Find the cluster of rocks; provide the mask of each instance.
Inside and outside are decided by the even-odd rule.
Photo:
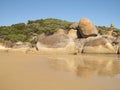
[[[40,35],[36,46],[37,46],[37,49],[40,50],[47,48],[57,49],[59,48],[64,50],[68,50],[68,53],[71,49],[71,53],[107,53],[120,54],[120,37],[117,38],[112,36],[113,35],[101,35],[99,34],[97,29],[96,26],[88,19],[84,18],[82,19],[81,19],[79,23],[75,23],[70,26],[70,29],[68,33],[65,32],[65,30],[61,30],[61,29],[57,32],[50,36]]]
[[[120,54],[120,37],[113,37],[112,34],[107,35],[109,34],[101,35],[99,34],[97,29],[96,26],[88,19],[84,18],[80,20],[79,23],[75,23],[70,26],[70,28],[69,32],[65,32],[65,30],[61,29],[57,31],[57,32],[52,35],[46,36],[45,34],[39,35],[41,36],[36,36],[37,40],[36,38],[37,43],[33,46],[32,44],[28,42],[26,43],[20,42],[12,43],[8,41],[4,43],[4,45],[5,47],[2,46],[1,48],[5,48],[20,49],[24,49],[28,51],[33,49],[42,52],[44,51],[49,52],[50,50],[55,52],[56,54],[56,51],[61,52],[78,54],[76,53],[105,53]],[[110,28],[112,29],[110,33],[112,33],[113,29],[114,28]]]

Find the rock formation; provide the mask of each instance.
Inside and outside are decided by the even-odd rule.
[[[77,37],[77,31],[78,30],[70,29],[67,35],[69,37],[73,39],[76,39]]]
[[[111,36],[112,36],[114,29],[114,25],[112,24],[111,23],[110,28],[107,34]]]
[[[38,43],[39,42],[43,45],[49,48],[60,48],[65,47],[68,43],[68,41],[69,37],[64,33],[60,31],[56,32],[55,34],[48,36],[43,36],[45,37],[42,36],[42,39],[39,39]],[[40,38],[41,38],[41,36],[39,37]]]
[[[77,32],[78,38],[86,38],[92,36],[97,36],[98,35],[98,31],[94,24],[88,19],[84,18],[82,19],[81,19],[78,25]]]
[[[116,53],[116,47],[115,49],[113,45],[112,47],[112,43],[108,40],[110,39],[107,39],[101,36],[96,36],[98,37],[90,37],[86,39],[84,45],[83,49],[83,53]]]
[[[78,23],[74,23],[70,26],[70,30],[71,29],[77,30],[78,26]]]
[[[22,48],[23,50],[23,48],[26,49],[30,49],[32,47],[31,43],[27,42],[24,43],[19,41],[19,42],[14,43],[14,46],[11,48],[18,49]]]
[[[37,45],[36,45],[39,51],[44,51],[42,50],[47,51],[45,50],[49,51],[53,51],[51,52],[55,51],[56,53],[59,52],[64,53],[62,52],[70,53],[74,53],[75,51],[75,44],[73,38],[69,36],[70,34],[71,33],[67,34],[60,30],[60,31],[57,32],[52,35],[48,36],[42,35],[43,36],[39,36],[39,41],[37,43]]]
[[[69,30],[68,34],[65,32],[66,31],[61,29],[59,30],[55,33],[54,34],[49,36],[41,35],[39,38],[37,45],[38,50],[42,50],[40,49],[45,48],[53,50],[53,49],[56,50],[60,48],[63,50],[68,51],[70,53],[77,53],[75,54],[80,53],[110,53],[114,54],[118,53],[119,55],[120,51],[120,45],[118,45],[118,40],[116,41],[115,37],[108,35],[98,35],[98,31],[93,23],[88,19],[84,18],[85,19],[81,19],[79,23],[75,23],[70,26],[70,30]]]
[[[45,50],[46,52],[50,51],[54,51],[56,54],[56,51],[61,52],[78,54],[76,53],[105,53],[120,54],[120,37],[117,38],[112,36],[112,33],[109,35],[99,35],[98,32],[97,28],[95,26],[89,19],[84,18],[82,19],[81,19],[79,23],[73,23],[70,27],[69,31],[68,32],[62,29],[60,29],[52,35],[41,34],[40,36],[36,35],[36,42],[34,48],[36,48],[37,51],[41,51],[41,52]],[[7,42],[5,42],[4,46],[10,48],[17,49],[22,48],[29,49],[33,48],[31,44],[30,43],[26,43],[20,42],[14,43],[14,44],[9,41]],[[115,26],[111,25],[111,32],[112,30],[113,32],[114,27]]]
[[[118,49],[117,54],[120,54],[120,36],[116,38],[115,44],[117,44]]]

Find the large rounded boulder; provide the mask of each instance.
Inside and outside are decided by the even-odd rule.
[[[78,25],[78,31],[77,29],[78,33],[77,31],[78,38],[86,38],[92,36],[97,36],[98,35],[98,31],[94,24],[88,19],[86,18],[82,18],[84,19],[81,19]]]

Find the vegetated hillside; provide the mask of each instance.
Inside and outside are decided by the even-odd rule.
[[[14,24],[10,26],[1,26],[0,29],[0,42],[6,41],[10,41],[15,42],[20,41],[24,42],[26,41],[30,42],[29,41],[32,36],[39,35],[43,33],[45,33],[47,35],[53,34],[55,32],[60,29],[69,30],[69,26],[73,23],[71,22],[65,21],[57,19],[51,18],[47,18],[49,19],[43,19],[37,20],[31,21],[33,20],[29,20],[27,24],[23,23]]]
[[[23,23],[14,24],[10,26],[1,26],[0,29],[0,42],[4,43],[5,41],[9,41],[13,43],[16,42],[20,41],[25,42],[35,43],[35,41],[33,37],[41,34],[44,33],[47,35],[51,35],[52,34],[58,30],[61,29],[63,29],[67,31],[71,30],[69,28],[72,23],[73,25],[73,22],[70,22],[62,20],[51,18],[47,18],[49,19],[32,20],[29,20],[27,24]],[[109,32],[109,28],[104,26],[97,26],[98,29],[100,34],[105,34],[108,30]],[[114,32],[113,35],[116,36],[120,36],[120,30],[116,28],[114,28]]]

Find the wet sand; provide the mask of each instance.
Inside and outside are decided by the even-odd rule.
[[[120,90],[120,56],[116,55],[93,55],[95,54],[87,55],[48,55],[32,54],[28,54],[16,52],[12,53],[2,52],[0,52],[0,90]]]

